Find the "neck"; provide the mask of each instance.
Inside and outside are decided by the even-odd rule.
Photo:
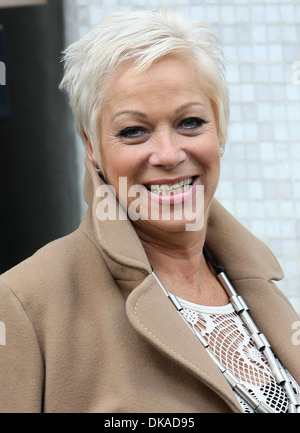
[[[190,243],[165,242],[160,239],[145,239],[141,238],[142,243],[146,252],[148,258],[154,270],[159,273],[163,273],[171,275],[178,273],[181,275],[189,275],[199,269],[199,264],[203,255],[202,251],[204,243],[204,236],[192,239]]]
[[[194,232],[161,234],[158,236],[151,236],[147,233],[138,233],[150,263],[154,271],[163,283],[173,291],[178,287],[185,287],[185,290],[192,290],[199,286],[201,280],[205,274],[205,270],[207,266],[202,252],[205,238],[205,230],[196,233]]]
[[[205,240],[205,230],[196,232],[174,233],[162,233],[154,235],[152,229],[150,237],[149,231],[137,231],[146,253],[149,261],[156,275],[168,291],[182,298],[199,304],[208,305],[223,305],[228,303],[228,298],[220,284],[216,279],[215,272],[208,264],[203,254],[203,248]]]
[[[182,232],[169,232],[157,230],[140,230],[136,227],[137,233],[142,243],[149,260],[152,266],[155,271],[164,270],[167,272],[171,271],[176,262],[195,264],[199,267],[199,257],[202,256],[202,251],[205,239],[205,229],[200,231],[190,232],[186,231]]]

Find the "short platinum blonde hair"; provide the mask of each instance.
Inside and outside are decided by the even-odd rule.
[[[204,92],[209,99],[215,116],[220,144],[224,144],[226,140],[229,115],[229,100],[223,58],[217,39],[211,28],[202,23],[186,22],[168,12],[162,10],[154,11],[137,11],[115,12],[104,17],[97,25],[78,41],[70,45],[64,52],[64,76],[60,84],[60,89],[67,92],[75,118],[76,126],[78,132],[84,142],[89,139],[95,152],[97,140],[97,122],[101,113],[105,95],[106,84],[110,76],[122,62],[130,60],[136,64],[137,72],[143,73],[156,61],[169,54],[183,53],[196,65]]]

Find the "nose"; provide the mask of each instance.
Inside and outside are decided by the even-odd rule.
[[[149,158],[149,163],[153,166],[159,166],[163,167],[167,169],[173,169],[181,163],[186,160],[186,153],[183,149],[180,143],[181,142],[180,137],[175,137],[173,132],[166,132],[157,134],[153,141],[154,141],[153,148],[152,152]]]

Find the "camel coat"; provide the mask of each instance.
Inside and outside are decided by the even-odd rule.
[[[184,322],[154,279],[144,250],[129,220],[99,222],[96,209],[102,197],[97,197],[97,190],[102,181],[88,161],[85,192],[88,209],[81,225],[74,233],[50,243],[35,254],[0,277],[0,322],[4,324],[6,341],[0,345],[0,412],[41,412],[182,413],[241,412],[240,407],[231,389],[214,363]],[[292,322],[300,320],[286,298],[270,280],[282,278],[282,272],[276,260],[267,247],[238,223],[218,202],[212,204],[207,233],[207,244],[216,261],[224,265],[228,276],[236,290],[243,296],[257,325],[266,335],[280,359],[295,377],[300,382],[300,346],[292,345]]]

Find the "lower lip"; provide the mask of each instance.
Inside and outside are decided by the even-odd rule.
[[[155,194],[148,190],[148,195],[150,196],[151,200],[153,200],[163,205],[173,205],[181,203],[186,201],[190,199],[194,196],[196,190],[196,186],[198,182],[199,177],[196,177],[193,182],[190,188],[186,191],[181,193],[175,194],[165,195],[161,195]]]

